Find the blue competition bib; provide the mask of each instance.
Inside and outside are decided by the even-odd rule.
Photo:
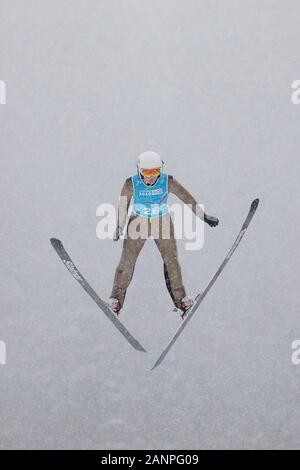
[[[143,217],[152,218],[161,217],[169,212],[169,208],[167,203],[168,195],[168,174],[162,173],[153,187],[145,185],[138,175],[132,176],[134,206],[133,209],[136,214]]]

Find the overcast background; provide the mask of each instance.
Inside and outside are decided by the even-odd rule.
[[[1,159],[1,244],[0,339],[7,343],[7,365],[0,367],[0,447],[24,449],[103,449],[300,448],[300,367],[291,363],[291,342],[300,338],[299,261],[299,135],[300,107],[291,103],[292,81],[299,79],[300,7],[298,0],[151,0],[0,0],[0,77],[7,85],[7,104],[0,107]],[[260,207],[239,249],[162,365],[153,372],[149,370],[180,323],[164,285],[161,258],[153,242],[149,240],[140,255],[121,319],[149,351],[147,355],[134,351],[65,269],[48,241],[53,235],[61,239],[79,269],[104,300],[109,296],[122,244],[96,239],[97,204],[116,201],[124,179],[134,173],[137,155],[148,148],[160,152],[166,162],[165,171],[175,176],[205,207],[207,212],[220,218],[218,229],[205,228],[205,247],[200,251],[186,251],[183,240],[178,245],[185,286],[190,296],[203,289],[231,246],[254,198],[260,197]]]

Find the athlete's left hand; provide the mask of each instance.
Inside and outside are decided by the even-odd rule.
[[[219,223],[219,219],[213,216],[210,216],[206,214],[204,214],[204,220],[206,223],[212,227],[214,227],[218,225]]]

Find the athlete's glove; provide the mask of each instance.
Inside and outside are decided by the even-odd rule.
[[[113,239],[114,241],[118,241],[123,234],[123,230],[122,228],[118,226],[116,229]]]
[[[219,219],[215,217],[207,215],[208,214],[204,214],[204,220],[209,226],[214,227],[218,225],[219,223]]]

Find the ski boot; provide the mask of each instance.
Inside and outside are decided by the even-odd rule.
[[[183,297],[185,298],[181,299],[181,305],[180,310],[182,311],[181,318],[184,319],[188,312],[191,308],[194,302],[193,299],[187,298],[189,297]]]
[[[119,315],[121,308],[121,306],[119,300],[114,298],[110,298],[108,304],[108,305],[113,312],[116,313],[117,317]]]
[[[180,311],[181,318],[184,319],[186,316],[191,307],[193,306],[194,302],[193,300],[187,297],[183,297],[185,298],[180,299],[180,305],[176,306],[174,309],[175,313],[176,312]]]

